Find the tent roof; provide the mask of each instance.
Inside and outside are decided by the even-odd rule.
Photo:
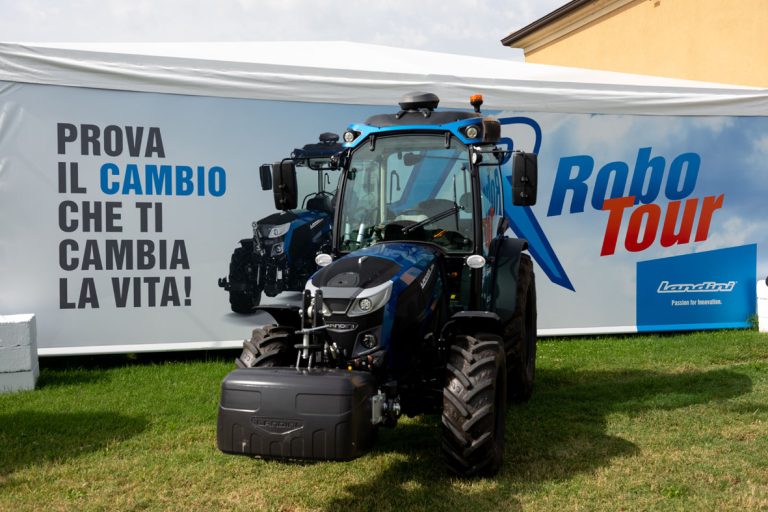
[[[404,93],[425,89],[439,95],[443,106],[466,107],[468,95],[479,92],[485,95],[487,108],[539,112],[623,113],[659,115],[768,115],[768,90],[737,86],[535,64],[347,42],[236,42],[232,43],[0,43],[0,80],[18,82],[148,92],[277,100],[361,104],[391,104]]]

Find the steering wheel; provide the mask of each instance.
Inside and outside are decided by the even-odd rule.
[[[405,219],[400,219],[388,222],[381,227],[380,237],[385,241],[398,240],[403,240],[408,239],[407,235],[403,233],[403,229],[417,223],[416,221]]]
[[[439,244],[456,248],[461,248],[463,249],[471,245],[472,241],[457,231],[443,229],[432,235],[432,241]]]

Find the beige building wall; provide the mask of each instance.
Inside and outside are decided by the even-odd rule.
[[[581,5],[561,18],[555,19],[508,45],[524,49],[526,62],[588,68],[762,87],[768,87],[768,0],[598,0]]]

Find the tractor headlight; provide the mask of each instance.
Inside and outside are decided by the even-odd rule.
[[[368,312],[372,309],[372,301],[368,298],[363,298],[358,301],[358,306],[360,310],[367,313]]]
[[[347,314],[351,317],[365,315],[378,310],[384,306],[390,298],[392,286],[392,282],[390,281],[376,287],[364,290],[352,301],[352,304]]]
[[[316,254],[315,261],[316,265],[320,267],[324,267],[328,265],[332,262],[332,256],[329,254],[325,253],[321,253],[317,255]]]
[[[284,242],[280,242],[273,245],[272,248],[271,252],[271,256],[279,256],[283,254],[284,252]]]
[[[281,225],[275,226],[270,229],[268,233],[267,238],[278,238],[283,236],[289,231],[291,223],[290,222]]]
[[[480,134],[478,126],[474,125],[470,125],[465,129],[465,133],[467,137],[473,139],[478,138]]]
[[[470,268],[477,269],[484,267],[486,263],[486,259],[481,255],[475,255],[471,255],[466,258],[466,263]]]

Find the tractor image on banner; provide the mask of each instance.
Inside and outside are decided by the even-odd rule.
[[[331,172],[338,169],[331,164],[330,157],[341,150],[337,134],[323,132],[318,143],[306,145],[293,151],[291,158],[295,165],[315,175],[316,188],[303,195],[300,209],[288,209],[282,204],[275,205],[281,210],[253,223],[253,238],[240,240],[240,245],[232,254],[228,277],[218,279],[219,286],[229,292],[229,300],[233,313],[249,313],[260,303],[262,292],[271,298],[284,291],[302,291],[307,278],[318,268],[313,259],[318,251],[330,244],[334,193],[325,188],[331,185]],[[266,164],[260,167],[261,186],[264,191],[272,189],[271,166]],[[298,188],[304,190],[310,187],[304,186]]]

